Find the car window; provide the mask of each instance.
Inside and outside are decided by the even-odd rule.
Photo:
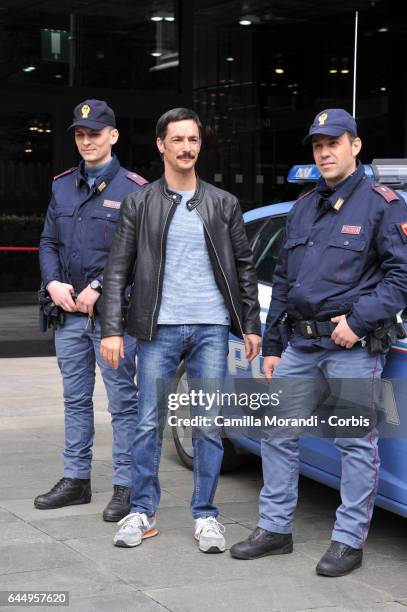
[[[256,219],[245,224],[246,235],[250,245],[251,246],[259,231],[262,226],[267,222],[268,218],[262,217],[263,218]]]
[[[268,284],[272,284],[272,279],[275,267],[283,241],[286,216],[271,217],[266,221],[255,236],[251,245],[253,252],[256,271],[259,281]]]

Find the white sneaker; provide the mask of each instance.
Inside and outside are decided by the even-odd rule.
[[[215,517],[203,517],[195,520],[195,533],[194,535],[195,539],[199,541],[199,550],[206,553],[217,553],[224,552],[226,548],[226,543],[223,534],[225,531],[225,527],[217,521]]]
[[[156,523],[156,519],[155,515],[149,519],[145,513],[134,512],[129,514],[119,521],[118,524],[121,527],[114,537],[113,541],[115,546],[124,547],[134,547],[140,545],[143,539],[149,538],[158,535],[158,529],[155,528]]]

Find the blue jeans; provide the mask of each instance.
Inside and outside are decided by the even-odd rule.
[[[183,358],[185,359],[188,381],[201,381],[205,387],[213,387],[214,381],[222,382],[226,376],[229,327],[224,325],[158,325],[156,334],[152,341],[138,341],[139,418],[133,446],[131,511],[144,513],[150,516],[156,511],[160,500],[160,486],[158,474],[162,444],[162,433],[167,411],[168,395],[174,382],[178,366]],[[205,436],[205,432],[193,437],[194,461],[194,489],[191,502],[191,510],[194,518],[205,516],[218,516],[218,510],[213,503],[223,455],[223,447],[220,433],[218,429]]]
[[[344,395],[350,397],[356,387],[365,408],[370,408],[374,414],[384,360],[383,355],[370,355],[365,347],[351,350],[304,352],[289,345],[283,354],[281,361],[274,374],[277,379],[291,378],[288,386],[291,390],[289,401],[280,400],[280,407],[286,417],[296,416],[307,417],[316,409],[321,396],[324,379],[331,387],[340,384]],[[374,427],[369,434],[358,438],[334,438],[334,444],[341,453],[342,464],[341,487],[341,504],[337,510],[332,539],[357,548],[363,547],[370,525],[378,483],[379,461],[377,431]],[[291,533],[298,494],[299,456],[298,437],[287,437],[267,436],[261,443],[264,485],[260,494],[260,519],[258,525],[266,530],[278,533]],[[293,377],[301,377],[301,384],[297,385]],[[359,384],[354,384],[356,378]]]
[[[87,317],[67,313],[65,324],[57,329],[55,336],[56,353],[63,380],[65,415],[64,477],[90,479],[94,430],[93,396],[95,380],[95,366],[97,362],[102,375],[108,399],[108,409],[111,414],[113,437],[112,455],[114,472],[113,483],[131,487],[131,448],[135,432],[137,419],[137,387],[134,381],[136,370],[135,360],[136,350],[136,340],[125,333],[125,358],[121,360],[118,370],[111,369],[100,357],[100,346],[101,336],[99,319],[95,319],[96,327],[94,331],[87,328]]]

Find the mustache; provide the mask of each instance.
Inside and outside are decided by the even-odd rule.
[[[195,156],[191,153],[185,153],[176,157],[178,158],[176,159],[195,159]]]

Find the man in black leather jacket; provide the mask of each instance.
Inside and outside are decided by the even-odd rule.
[[[213,389],[214,381],[222,382],[226,374],[229,329],[244,340],[246,356],[251,361],[259,353],[260,329],[257,281],[239,204],[234,196],[199,179],[194,172],[201,145],[201,124],[197,114],[188,109],[173,109],[164,114],[157,123],[157,145],[164,163],[164,176],[124,199],[121,209],[121,216],[104,275],[104,297],[101,352],[104,359],[113,367],[117,367],[123,352],[122,296],[129,274],[134,269],[134,285],[128,312],[127,331],[138,338],[139,421],[133,448],[133,484],[130,514],[122,520],[114,541],[116,546],[135,547],[144,539],[157,534],[155,513],[160,497],[158,474],[162,437],[159,430],[163,426],[168,399],[169,380],[174,380],[179,363],[184,357],[190,385]],[[195,430],[193,439],[194,455],[194,490],[190,508],[195,521],[194,535],[202,552],[221,552],[225,550],[224,527],[217,522],[218,509],[213,502],[223,455],[223,446],[218,428],[212,426],[207,430]],[[205,415],[211,416],[206,406]]]

